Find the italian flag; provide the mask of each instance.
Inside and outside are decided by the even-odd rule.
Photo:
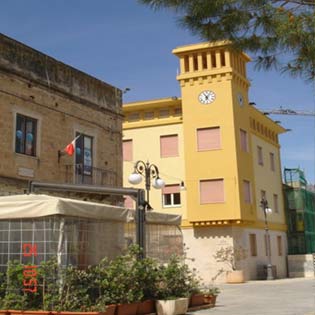
[[[70,156],[72,156],[74,154],[76,145],[76,140],[82,135],[78,135],[74,140],[65,147],[63,151]]]

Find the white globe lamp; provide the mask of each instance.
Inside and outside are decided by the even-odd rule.
[[[128,179],[129,183],[135,185],[139,184],[142,180],[142,176],[140,174],[136,173],[132,173],[129,177]]]
[[[160,178],[157,178],[153,181],[152,186],[156,189],[160,189],[164,187],[165,185],[165,184],[164,180]]]

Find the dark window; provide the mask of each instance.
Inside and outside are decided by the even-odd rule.
[[[75,152],[75,162],[79,171],[80,175],[83,175],[92,176],[93,158],[93,137],[88,136],[83,134],[81,134],[76,141]],[[79,133],[77,133],[78,137]]]
[[[177,206],[181,205],[181,202],[180,193],[173,193],[171,194],[163,194],[163,206]]]
[[[172,197],[171,199],[172,195],[170,194],[165,194],[163,195],[164,199],[164,205],[172,205]]]
[[[174,205],[179,205],[181,204],[180,193],[174,193],[173,196],[173,201]]]
[[[257,256],[257,247],[256,234],[249,234],[250,244],[250,248],[251,256]]]
[[[174,185],[169,185],[165,186],[162,190],[162,197],[163,207],[165,207],[180,206],[181,204],[180,192],[179,189],[180,189],[178,184]]]
[[[28,155],[32,156],[36,156],[36,144],[37,136],[36,138],[37,130],[37,121],[36,119],[19,114],[17,114],[16,117],[16,132],[15,149],[16,153],[19,153]]]

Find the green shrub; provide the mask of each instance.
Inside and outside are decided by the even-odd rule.
[[[185,263],[183,258],[176,256],[172,256],[168,264],[162,265],[159,267],[159,271],[158,273],[159,277],[156,289],[155,296],[158,299],[170,299],[182,297],[187,297],[191,294],[193,289],[199,284],[198,280],[193,270],[192,271],[186,263]]]
[[[23,282],[24,278],[23,271],[25,267],[17,261],[9,262],[6,274],[0,274],[0,305],[2,309],[59,311],[104,311],[107,304],[130,303],[152,298],[166,299],[189,296],[198,285],[198,279],[181,257],[172,256],[169,263],[164,265],[159,265],[156,260],[149,258],[139,259],[141,252],[138,246],[132,246],[122,255],[117,257],[111,261],[104,259],[96,266],[81,270],[75,266],[59,267],[56,258],[42,263],[36,269],[37,291],[33,293],[24,290]]]

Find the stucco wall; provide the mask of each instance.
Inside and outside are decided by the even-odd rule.
[[[217,277],[219,269],[230,270],[229,265],[222,263],[218,263],[213,256],[218,249],[232,246],[235,248],[240,248],[240,246],[246,250],[247,255],[246,259],[237,263],[237,268],[244,270],[246,279],[251,280],[261,279],[264,277],[263,270],[263,266],[267,264],[268,260],[266,254],[264,236],[266,231],[259,229],[253,229],[233,227],[214,228],[187,228],[183,229],[184,242],[186,246],[187,255],[189,259],[187,261],[192,267],[197,269],[203,281],[207,283],[216,282],[220,283],[225,281],[225,272]],[[287,247],[286,236],[284,232],[270,231],[271,247],[271,257],[272,265],[276,265],[277,274],[277,278],[284,278],[287,276],[286,259]],[[252,257],[250,253],[249,236],[252,233],[256,234],[257,246],[257,256]],[[277,240],[277,236],[281,236],[282,240],[282,255],[278,256]]]
[[[166,185],[180,185],[181,181],[185,181],[185,176],[184,161],[183,157],[184,153],[184,144],[182,128],[182,124],[173,124],[175,125],[160,126],[156,126],[148,128],[143,128],[127,129],[123,131],[124,135],[123,140],[132,140],[133,161],[124,161],[123,165],[124,169],[124,186],[127,187],[132,185],[128,182],[128,177],[133,171],[134,164],[137,160],[148,161],[158,166],[160,172],[160,177],[165,181]],[[186,204],[186,191],[181,191],[181,206],[169,207],[163,208],[162,203],[162,195],[161,190],[157,190],[151,187],[150,194],[150,204],[156,211],[165,212],[173,214],[181,214],[183,219],[186,219],[187,215]],[[167,135],[178,135],[178,156],[162,158],[160,152],[160,136],[164,136]],[[142,183],[134,187],[144,188],[144,178]]]

